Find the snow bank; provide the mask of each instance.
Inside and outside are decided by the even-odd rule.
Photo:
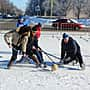
[[[76,69],[79,68],[79,65],[73,66],[71,64],[64,67],[63,66],[58,68],[58,70],[54,72],[51,71],[51,67],[48,66],[46,69],[36,68],[35,69],[35,65],[23,64],[19,64],[12,66],[10,70],[4,69],[0,69],[0,90],[51,90],[71,90],[90,90],[90,45],[90,33],[88,33],[88,37],[86,33],[75,33],[77,32],[73,33],[75,34],[67,32],[71,35],[77,40],[81,47],[83,58],[86,65],[86,70],[82,71]],[[41,38],[39,42],[40,46],[45,50],[55,55],[60,56],[60,50],[59,52],[60,47],[59,43],[60,44],[62,32],[59,33],[55,32],[42,32]],[[11,51],[7,46],[4,41],[3,39],[3,35],[0,35],[0,56],[3,56],[3,58],[0,58],[0,60],[10,59]],[[45,61],[49,61],[49,60],[44,54],[44,57]],[[89,40],[87,41],[86,41],[83,39],[84,38],[87,39]],[[83,38],[81,38],[79,37],[82,36]],[[56,61],[56,59],[53,60]],[[19,56],[18,57],[19,59]]]

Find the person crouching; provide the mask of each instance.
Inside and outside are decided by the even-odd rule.
[[[61,44],[61,61],[60,62],[64,63],[62,64],[67,64],[71,62],[76,59],[77,59],[80,65],[81,69],[85,69],[85,65],[82,58],[80,47],[78,43],[75,41],[77,40],[75,40],[67,34],[65,33],[64,32],[63,37]]]

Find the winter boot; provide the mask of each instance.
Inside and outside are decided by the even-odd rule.
[[[46,68],[47,68],[47,64],[45,62],[43,67]]]
[[[81,70],[85,70],[85,64],[83,63],[84,64],[80,64]]]
[[[36,68],[41,68],[41,64],[36,64]]]
[[[7,67],[7,69],[10,69],[11,65],[14,63],[15,59],[14,57],[11,57],[11,59],[8,64]]]

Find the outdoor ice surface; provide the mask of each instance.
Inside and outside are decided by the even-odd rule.
[[[49,89],[56,90],[90,90],[90,33],[82,32],[68,32],[68,34],[72,36],[75,40],[76,39],[81,47],[81,54],[82,52],[84,63],[85,61],[86,69],[83,71],[82,71],[75,69],[71,69],[74,68],[79,68],[79,64],[72,66],[71,64],[64,67],[62,67],[58,68],[58,70],[54,72],[51,71],[51,67],[47,66],[49,67],[46,69],[35,68],[35,65],[31,65],[27,64],[23,65],[20,64],[15,66],[12,66],[10,70],[4,69],[0,69],[0,90],[21,90],[19,89],[26,90],[51,90]],[[43,50],[44,50],[52,54],[60,57],[61,43],[61,35],[64,33],[62,32],[42,32],[41,39],[40,37],[39,44]],[[0,56],[3,56],[0,59],[1,60],[9,60],[11,55],[11,50],[6,44],[3,39],[3,36],[5,32],[1,32],[0,37]],[[43,56],[45,61],[50,61],[44,54]],[[58,60],[53,58],[54,61],[60,61]],[[20,56],[19,54],[18,59],[19,61]]]

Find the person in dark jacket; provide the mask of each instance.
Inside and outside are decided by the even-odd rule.
[[[39,60],[40,64],[39,67],[41,67],[41,63],[42,65],[43,63],[45,68],[46,66],[45,62],[44,64],[43,56],[41,50],[41,49],[38,44],[38,39],[36,35],[36,31],[38,30],[32,30],[32,35],[31,36],[33,37],[29,37],[27,47],[27,55],[31,56],[31,55],[35,54],[36,55],[38,60]]]
[[[65,33],[64,32],[63,37],[61,44],[61,62],[63,62],[63,64],[67,64],[75,60],[78,60],[79,63],[81,68],[84,69],[85,69],[85,67],[81,54],[80,46],[79,45],[76,41],[77,40],[75,40],[71,37],[69,37],[69,35]]]

